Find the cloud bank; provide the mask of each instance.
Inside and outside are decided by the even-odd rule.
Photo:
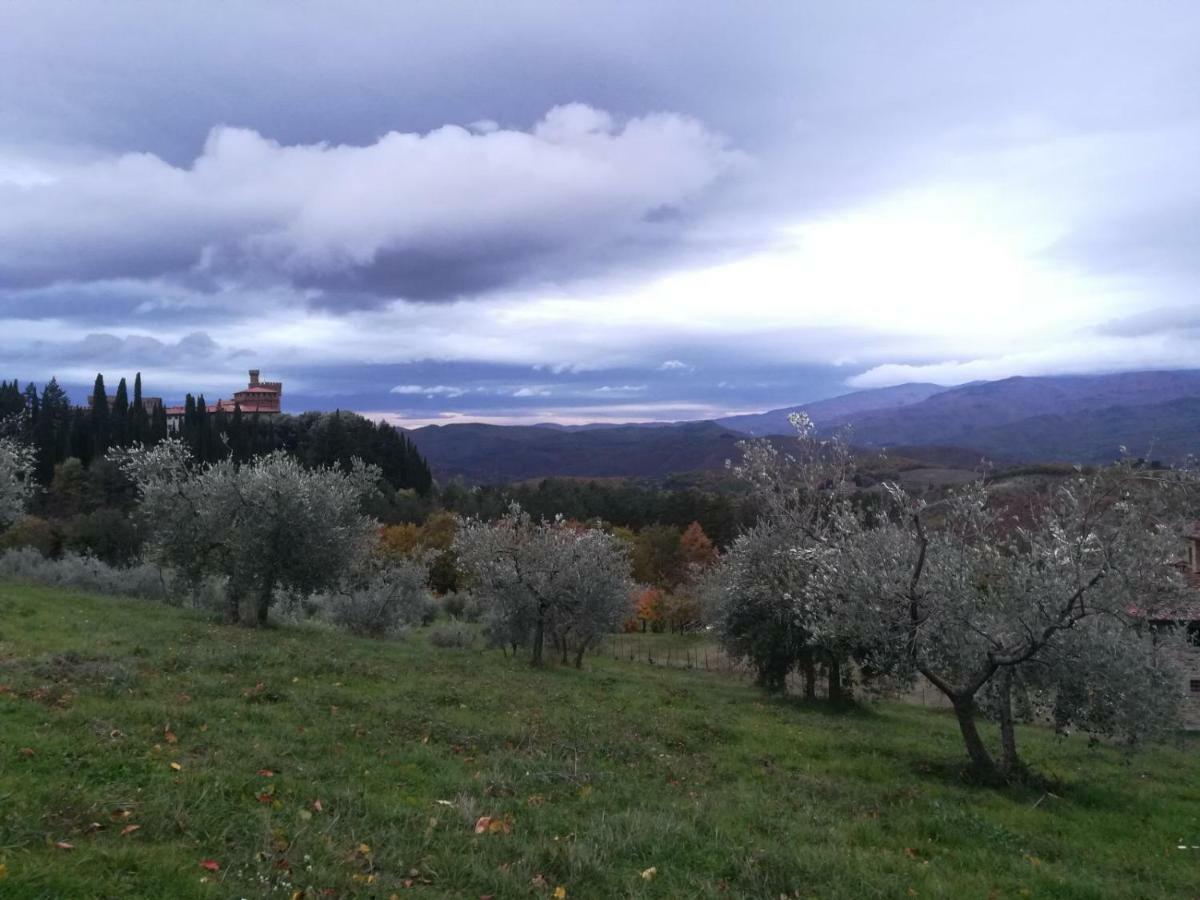
[[[83,164],[48,167],[37,178],[0,175],[0,284],[31,287],[66,281],[166,278],[201,286],[235,280],[266,285],[278,281],[318,290],[321,303],[362,305],[399,299],[436,301],[476,295],[529,282],[579,274],[589,256],[674,238],[689,203],[739,162],[739,154],[695,119],[662,112],[618,122],[610,114],[578,102],[554,107],[531,130],[445,126],[424,134],[390,132],[367,146],[321,144],[284,146],[248,128],[216,127],[210,133],[201,154],[187,167],[176,167],[149,153],[128,153]]]

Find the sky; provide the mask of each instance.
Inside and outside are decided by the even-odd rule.
[[[284,385],[285,409],[352,409],[406,425],[466,421],[503,423],[678,420],[764,410],[890,384],[1200,366],[1200,6],[1190,2],[820,3],[403,2],[6,2],[0,10],[0,377],[43,382],[54,375],[81,399],[98,370],[111,382],[141,370],[147,394],[229,396],[253,366]]]

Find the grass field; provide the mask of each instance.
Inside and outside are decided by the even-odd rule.
[[[1200,844],[1200,760],[1196,741],[1132,757],[1031,728],[1022,734],[1029,762],[1062,783],[1053,793],[975,788],[962,779],[962,751],[950,717],[900,704],[837,713],[788,701],[768,701],[734,678],[595,657],[579,672],[565,667],[539,672],[495,652],[433,649],[420,633],[396,643],[377,643],[314,630],[249,631],[216,625],[197,614],[137,602],[80,596],[24,585],[0,583],[0,898],[375,897],[912,897],[1200,898],[1200,850],[1177,848]]]

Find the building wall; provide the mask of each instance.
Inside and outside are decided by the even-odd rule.
[[[1200,730],[1200,647],[1192,646],[1184,651],[1183,664],[1184,672],[1182,686],[1185,698],[1184,705],[1184,714],[1185,726],[1190,730]]]

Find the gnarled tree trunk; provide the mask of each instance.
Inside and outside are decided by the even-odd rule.
[[[975,719],[975,706],[973,698],[960,695],[950,697],[971,765],[978,776],[987,781],[998,781],[1002,778],[994,760],[986,747],[978,730]]]
[[[999,673],[998,690],[998,715],[1001,743],[1001,753],[1000,770],[1007,778],[1018,774],[1022,767],[1017,751],[1012,706],[1013,669],[1008,666]]]
[[[539,602],[538,606],[533,640],[532,657],[531,662],[533,666],[538,667],[542,666],[544,662],[545,621],[545,605]]]
[[[811,652],[806,652],[801,659],[801,668],[803,683],[804,696],[806,700],[814,700],[816,697],[816,667]]]
[[[830,702],[837,703],[843,701],[844,697],[842,682],[841,667],[840,660],[835,656],[831,654],[828,659],[827,665],[828,681],[828,698]]]

